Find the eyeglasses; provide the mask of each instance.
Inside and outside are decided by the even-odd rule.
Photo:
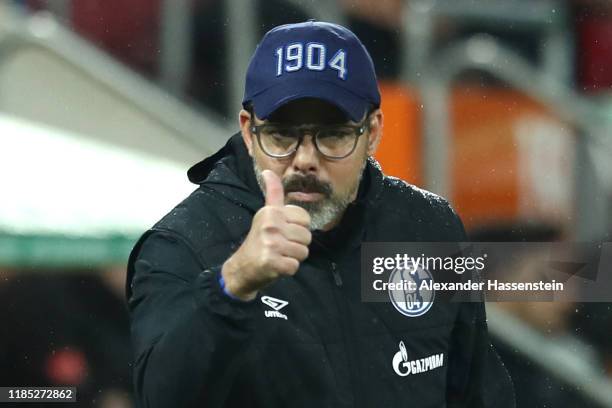
[[[328,159],[343,159],[352,154],[356,148],[359,137],[363,135],[368,128],[369,116],[358,126],[342,125],[320,126],[292,126],[274,123],[267,123],[259,126],[254,125],[250,127],[250,132],[257,136],[258,143],[263,152],[272,158],[285,158],[295,153],[303,141],[306,131],[312,135],[313,142],[318,152]]]

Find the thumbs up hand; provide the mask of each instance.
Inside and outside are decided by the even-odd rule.
[[[284,191],[282,183],[280,179],[273,171],[269,170],[263,170],[262,175],[265,185],[266,190],[265,193],[265,206],[275,206],[282,207],[284,204]]]
[[[242,245],[223,265],[222,274],[226,289],[232,294],[244,300],[249,300],[255,298],[259,290],[280,277],[285,276],[292,276],[298,270],[300,263],[308,257],[308,247],[312,238],[309,228],[310,224],[310,216],[306,210],[296,205],[284,205],[284,192],[282,183],[279,177],[270,170],[265,170],[261,173],[265,183],[265,204],[254,216],[250,230]]]

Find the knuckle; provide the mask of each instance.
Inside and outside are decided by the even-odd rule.
[[[284,260],[280,258],[276,260],[272,266],[276,275],[279,276],[286,275],[288,267]]]
[[[306,233],[304,239],[304,240],[307,246],[308,245],[312,242],[312,234],[310,230],[306,229]]]
[[[272,206],[266,206],[261,209],[265,210],[265,214],[270,217],[276,219],[280,217],[284,217],[284,212],[282,207]]]
[[[270,235],[278,233],[280,229],[278,225],[272,221],[268,222],[267,222],[262,225],[262,231],[265,233]]]
[[[295,274],[297,271],[299,267],[299,261],[296,259],[291,258],[287,260],[287,267],[286,272],[291,275]]]
[[[261,242],[262,246],[262,256],[269,258],[278,252],[279,246],[278,240],[273,238],[274,237],[264,237]]]
[[[263,249],[260,256],[256,258],[257,269],[260,270],[265,269],[272,259],[271,253],[272,252],[265,249]]]
[[[308,258],[309,253],[309,249],[307,247],[303,246],[302,247],[301,252],[299,257],[300,261],[303,261]]]
[[[255,215],[264,221],[274,221],[280,219],[284,216],[282,209],[274,206],[263,206]]]
[[[308,211],[306,209],[299,207],[300,213],[300,215],[306,219],[310,220],[310,215]]]
[[[280,275],[293,275],[299,266],[299,262],[295,259],[291,258],[283,258],[278,261],[277,265],[277,270]]]

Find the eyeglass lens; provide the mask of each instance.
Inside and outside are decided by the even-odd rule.
[[[355,146],[358,135],[359,136],[357,128],[345,126],[335,126],[312,130],[309,134],[314,134],[314,142],[319,151],[324,155],[333,158],[337,158],[344,157],[352,152]],[[259,131],[259,136],[262,149],[268,154],[272,156],[285,156],[294,152],[297,148],[299,142],[302,129],[294,127],[283,127],[271,125],[267,126],[263,125]]]

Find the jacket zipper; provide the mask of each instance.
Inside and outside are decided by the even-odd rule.
[[[353,364],[353,360],[351,356],[354,352],[351,340],[354,336],[353,324],[347,320],[342,319],[339,323],[342,331],[342,337],[347,355],[352,388],[351,393],[353,396],[353,406],[357,407],[361,405],[360,398],[360,390],[357,377],[356,376],[356,368]],[[336,262],[331,261],[331,267],[333,279],[336,286],[336,290],[333,290],[336,305],[341,314],[348,317],[349,311],[349,307],[346,300],[342,299],[341,298],[340,288],[344,285]]]
[[[337,269],[337,265],[335,262],[331,262],[332,272],[332,273],[336,286],[341,287],[342,287],[343,283],[340,275],[338,270]]]

